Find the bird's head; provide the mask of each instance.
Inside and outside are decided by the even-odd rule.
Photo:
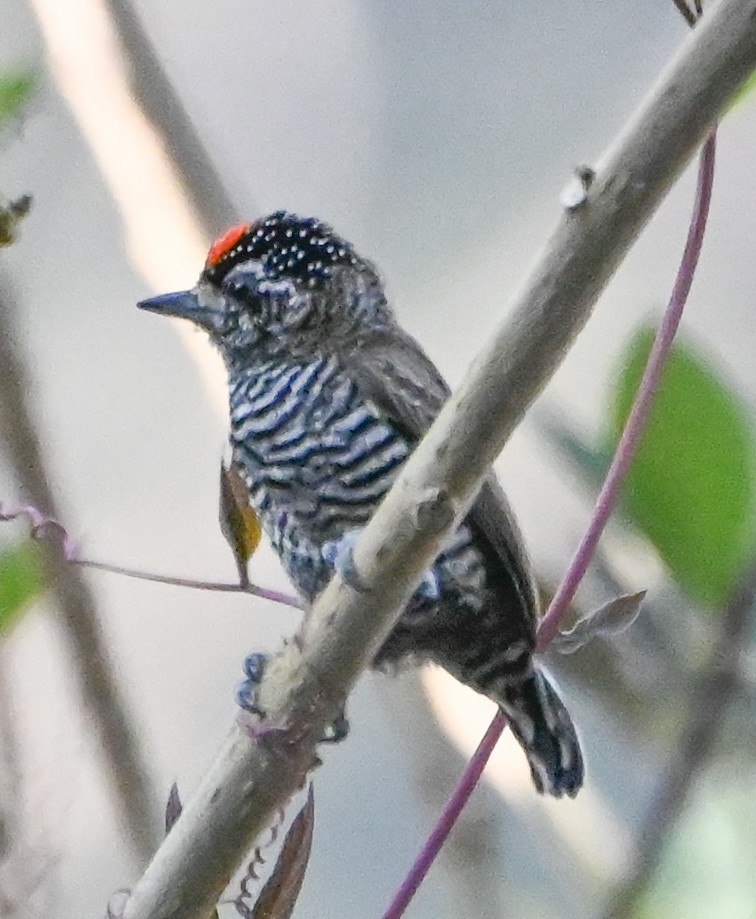
[[[373,266],[359,256],[348,242],[335,234],[330,226],[313,218],[302,218],[282,211],[254,223],[235,226],[212,245],[198,283],[190,290],[162,295],[139,302],[140,308],[190,320],[207,331],[230,366],[254,359],[276,359],[284,356],[309,358],[349,345],[358,346],[362,334],[391,320],[380,280]]]

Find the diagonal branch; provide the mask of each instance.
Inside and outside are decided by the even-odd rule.
[[[250,732],[235,726],[191,801],[133,893],[123,919],[191,919],[209,914],[242,855],[315,764],[314,744],[393,625],[450,529],[465,515],[486,472],[586,321],[595,301],[628,248],[756,63],[756,0],[725,0],[713,8],[660,78],[659,82],[597,167],[585,201],[567,210],[513,302],[513,318],[500,328],[410,460],[355,546],[354,559],[364,591],[357,593],[337,577],[330,583],[306,620],[301,636],[270,664],[261,688],[261,702],[273,727],[257,732],[257,743],[250,742]]]
[[[120,43],[133,97],[138,107],[148,119],[170,153],[171,159],[183,190],[190,202],[203,231],[208,238],[214,238],[238,217],[237,210],[222,179],[199,134],[170,81],[142,23],[131,4],[122,0],[103,0],[114,29],[116,41]]]

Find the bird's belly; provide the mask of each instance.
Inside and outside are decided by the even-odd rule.
[[[344,477],[342,468],[334,468],[331,456],[321,453],[312,453],[307,460],[284,469],[277,467],[273,476],[265,466],[251,467],[248,460],[243,468],[250,490],[251,501],[273,546],[290,578],[301,594],[311,600],[323,590],[333,575],[339,542],[348,534],[353,534],[365,526],[395,479],[400,467],[386,469],[377,455],[363,466],[364,480],[360,483]],[[462,607],[479,607],[485,586],[485,564],[482,554],[476,549],[470,528],[463,524],[445,543],[442,553],[427,574],[419,590],[408,607],[408,613],[419,618],[429,616],[439,604],[450,603]],[[382,458],[393,454],[386,450]]]
[[[259,376],[235,400],[232,393],[231,417],[234,458],[249,486],[250,500],[294,585],[310,601],[322,591],[332,577],[339,540],[365,526],[391,485],[412,448],[405,438],[366,402],[360,400],[353,384],[323,362],[271,380],[255,400],[249,392],[259,381]],[[417,619],[432,617],[440,606],[479,607],[485,584],[484,557],[475,547],[472,532],[464,525],[451,536],[405,613]]]
[[[279,500],[282,495],[272,497],[268,512],[261,515],[269,538],[290,578],[301,594],[311,601],[323,591],[335,572],[342,538],[358,532],[366,525],[375,509],[375,504],[364,503],[354,507],[348,519],[340,517],[340,527],[329,526],[326,534],[309,514],[300,515],[293,509],[292,502]],[[418,625],[425,623],[432,628],[439,618],[478,610],[483,604],[486,591],[485,560],[475,545],[473,534],[464,524],[447,540],[439,557],[426,573],[422,582],[406,609],[404,617]],[[349,543],[344,551],[351,551]]]

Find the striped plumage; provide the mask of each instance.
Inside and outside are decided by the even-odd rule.
[[[411,449],[411,444],[361,399],[357,386],[341,373],[337,360],[322,358],[310,364],[267,364],[249,367],[236,376],[230,391],[231,440],[234,456],[250,487],[250,499],[292,580],[307,598],[312,600],[325,587],[333,572],[333,557],[343,534],[364,527]],[[455,591],[461,602],[477,607],[484,584],[484,563],[467,526],[456,533],[422,589],[420,601],[443,588]],[[300,499],[291,501],[290,484],[305,485]]]
[[[213,247],[195,290],[147,300],[144,307],[188,318],[207,330],[222,352],[229,373],[231,438],[234,459],[249,487],[250,500],[293,582],[306,599],[313,600],[330,579],[346,537],[363,527],[392,483],[402,463],[432,421],[449,393],[444,381],[417,343],[396,324],[375,269],[325,224],[281,212],[255,224],[235,228]],[[503,494],[491,475],[465,523],[452,535],[376,658],[376,666],[405,659],[433,660],[501,705],[527,755],[537,789],[556,795],[575,795],[584,778],[581,752],[571,720],[554,690],[533,662],[537,601],[520,537]]]

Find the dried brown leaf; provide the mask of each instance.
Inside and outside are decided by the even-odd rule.
[[[178,819],[182,811],[182,805],[176,783],[172,783],[165,809],[165,830],[166,836],[170,832]]]
[[[572,654],[597,637],[610,637],[620,633],[632,625],[639,614],[642,602],[646,594],[645,590],[636,593],[617,597],[585,617],[580,619],[571,630],[559,634],[552,644],[561,654]]]
[[[220,476],[219,509],[219,521],[222,532],[232,550],[239,574],[240,584],[245,587],[249,585],[246,565],[260,543],[262,532],[260,521],[249,503],[248,489],[235,465],[222,462]]]
[[[287,833],[273,872],[264,886],[250,915],[250,919],[290,919],[299,895],[311,852],[314,823],[314,794],[312,783],[309,788],[307,800],[290,827]]]
[[[17,199],[6,202],[0,202],[0,246],[5,247],[11,245],[16,239],[18,225],[30,210],[32,200],[30,195],[23,195]]]

